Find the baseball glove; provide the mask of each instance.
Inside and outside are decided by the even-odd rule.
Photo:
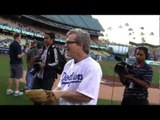
[[[38,89],[34,89],[32,90],[26,90],[25,92],[27,97],[34,102],[38,102],[43,104],[43,105],[47,104],[45,105],[54,104],[57,100],[53,92],[48,90]]]

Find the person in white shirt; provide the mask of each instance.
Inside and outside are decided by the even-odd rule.
[[[81,29],[71,29],[67,34],[67,37],[65,45],[65,48],[67,52],[67,56],[69,56],[74,59],[72,59],[67,62],[60,77],[60,80],[57,86],[54,90],[52,90],[58,100],[58,104],[61,105],[97,105],[97,102],[99,93],[100,83],[102,76],[102,72],[101,67],[98,62],[97,62],[89,56],[90,42],[90,37],[89,33]]]

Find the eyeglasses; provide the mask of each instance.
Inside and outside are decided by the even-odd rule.
[[[65,44],[70,44],[77,43],[79,42],[73,41],[66,41]]]

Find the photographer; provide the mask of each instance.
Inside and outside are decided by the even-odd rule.
[[[148,57],[148,49],[145,47],[139,47],[135,49],[135,53],[136,61],[132,66],[133,67],[127,68],[127,73],[121,71],[117,72],[119,76],[120,80],[125,87],[124,93],[123,95],[123,99],[121,105],[149,105],[148,98],[148,90],[147,90],[150,85],[152,79],[153,73],[152,69],[149,65],[145,63],[145,61]]]
[[[54,41],[55,37],[56,36],[52,33],[45,33],[44,40],[44,48],[39,62],[36,62],[36,64],[34,66],[36,70],[37,74],[33,82],[33,89],[38,89],[51,90],[56,77],[57,77],[57,75],[55,71],[55,67],[58,63],[57,49],[55,49]]]

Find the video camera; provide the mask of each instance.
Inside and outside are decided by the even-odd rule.
[[[40,71],[40,66],[39,62],[41,62],[40,57],[36,57],[35,62],[33,65],[33,67],[30,72],[33,76]]]
[[[115,58],[117,61],[121,61],[115,65],[114,70],[115,72],[119,74],[123,73],[124,74],[128,74],[127,68],[131,68],[132,66],[126,63],[121,57],[117,56],[115,56]]]

